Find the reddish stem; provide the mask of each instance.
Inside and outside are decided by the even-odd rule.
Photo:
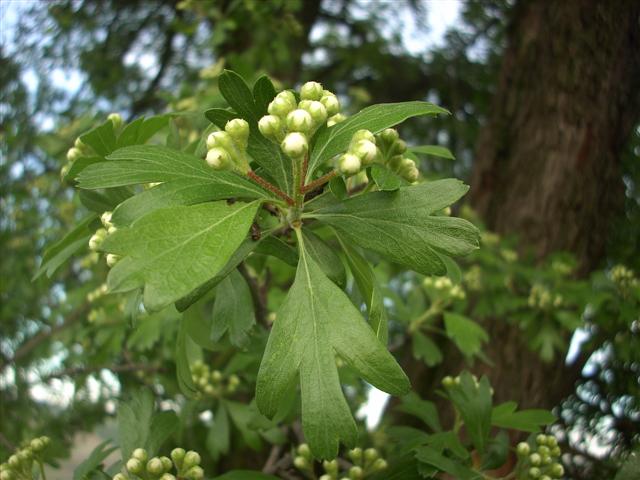
[[[338,173],[335,169],[312,182],[306,185],[301,188],[302,193],[307,193],[328,182],[338,174]]]
[[[275,194],[284,200],[288,205],[292,206],[295,204],[294,200],[290,197],[284,192],[269,182],[254,173],[250,169],[246,175],[256,183]]]

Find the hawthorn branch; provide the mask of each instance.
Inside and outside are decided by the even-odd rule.
[[[330,172],[317,179],[302,187],[302,193],[306,193],[312,191],[328,182],[332,179],[337,176],[338,172],[334,170]]]
[[[257,279],[251,275],[247,269],[245,264],[243,262],[238,265],[238,270],[248,284],[254,306],[255,313],[257,322],[266,325],[267,311],[266,303],[265,293],[259,284]]]
[[[288,205],[293,206],[295,203],[291,197],[274,185],[257,175],[251,170],[247,171],[247,176],[256,183],[275,194],[279,197],[283,199]]]

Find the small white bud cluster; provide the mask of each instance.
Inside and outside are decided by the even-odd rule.
[[[387,128],[376,135],[377,144],[380,150],[382,162],[386,164],[390,169],[409,182],[413,183],[419,178],[419,171],[414,161],[404,156],[407,149],[406,143],[400,139],[397,130],[391,128]]]
[[[551,291],[546,287],[540,284],[535,284],[531,287],[528,299],[528,305],[532,308],[536,308],[542,310],[548,310],[552,308],[558,308],[564,305],[564,300],[561,294],[553,295]]]
[[[234,374],[227,376],[223,375],[219,370],[212,370],[205,364],[201,361],[196,361],[191,367],[192,378],[201,395],[214,398],[219,398],[225,395],[230,395],[236,392],[240,384],[240,380],[238,376]]]
[[[465,292],[460,285],[454,285],[449,277],[439,277],[435,278],[431,277],[426,277],[423,281],[423,286],[429,293],[434,294],[440,298],[447,300],[464,300],[466,296]]]
[[[338,170],[343,174],[348,176],[356,174],[363,168],[370,165],[380,158],[380,152],[376,145],[376,137],[368,130],[363,130],[358,131],[353,135],[347,152],[340,156],[338,160]]]
[[[319,480],[356,480],[361,480],[388,468],[386,460],[381,457],[376,448],[369,448],[363,451],[361,448],[354,448],[346,453],[350,461],[344,460],[339,462],[338,459],[326,460],[321,463],[325,473],[319,477]],[[315,478],[314,461],[308,444],[300,444],[296,450],[293,463],[296,468],[306,476]],[[344,470],[340,471],[342,465]]]
[[[468,290],[475,291],[480,291],[482,288],[482,271],[480,265],[474,265],[469,268],[469,270],[464,274],[463,278]]]
[[[550,480],[554,478],[562,478],[564,474],[564,469],[559,460],[562,453],[555,436],[540,434],[535,437],[535,442],[520,442],[515,449],[518,456],[518,471],[522,471],[524,475],[522,479]]]
[[[103,228],[99,228],[89,239],[89,248],[93,251],[99,251],[102,244],[108,235],[114,233],[117,229],[113,224],[111,220],[112,218],[112,212],[106,211],[101,216],[101,221],[103,225]],[[115,254],[110,253],[106,255],[106,262],[109,267],[113,267],[120,259],[120,256]]]
[[[200,455],[194,451],[185,452],[183,448],[175,448],[171,453],[171,458],[165,456],[148,458],[148,452],[142,448],[138,448],[133,451],[131,457],[125,463],[126,473],[119,473],[114,476],[112,480],[129,480],[141,478],[148,480],[176,480],[176,478],[194,480],[200,480],[204,478],[204,471],[199,465],[201,461]],[[175,467],[176,475],[170,473]]]
[[[262,117],[258,123],[259,130],[265,137],[280,144],[282,151],[291,158],[302,158],[308,153],[308,141],[319,127],[332,121],[338,121],[340,106],[338,99],[332,92],[323,89],[322,85],[316,82],[307,82],[300,89],[300,102],[296,102],[296,97],[292,91],[286,90],[279,93],[268,106],[268,115]]]
[[[518,259],[518,255],[516,251],[510,249],[504,248],[500,250],[500,253],[504,260],[508,263],[513,263],[517,261]]]
[[[87,294],[87,301],[89,302],[93,302],[106,294],[108,290],[107,284],[103,283],[102,285]]]
[[[633,271],[622,264],[618,264],[611,269],[610,274],[610,278],[616,285],[619,289],[625,291],[630,289],[637,288],[640,284]]]
[[[90,149],[79,137],[74,141],[74,146],[69,149],[66,154],[67,163],[62,167],[60,174],[63,179],[66,176],[72,165],[75,162],[82,157],[90,155]]]
[[[12,480],[31,479],[34,461],[41,464],[43,462],[42,453],[50,443],[49,437],[43,436],[32,440],[23,447],[17,450],[14,454],[10,456],[6,462],[0,464],[0,480]]]
[[[249,161],[246,151],[250,132],[249,125],[246,121],[240,118],[236,118],[227,122],[223,131],[216,131],[208,135],[206,142],[208,150],[206,157],[207,164],[216,170],[238,170],[242,173],[246,173],[249,169]]]

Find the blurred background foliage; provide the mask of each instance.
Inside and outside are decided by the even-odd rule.
[[[233,419],[239,429],[238,448],[223,456],[209,433],[207,415],[215,405],[181,401],[176,382],[174,352],[178,324],[176,311],[130,318],[121,298],[104,296],[101,289],[108,267],[88,250],[47,278],[34,279],[44,248],[62,237],[87,211],[58,174],[76,137],[115,111],[127,118],[170,111],[183,113],[172,120],[171,132],[183,145],[201,136],[207,124],[201,112],[223,104],[215,79],[224,67],[234,69],[250,81],[266,72],[281,89],[315,79],[338,94],[349,112],[374,103],[425,99],[451,110],[451,117],[411,121],[401,127],[401,135],[413,145],[435,144],[449,148],[455,160],[420,155],[421,169],[427,179],[454,175],[470,182],[481,129],[488,124],[496,92],[506,88],[500,81],[510,39],[519,36],[518,21],[531,2],[491,0],[456,3],[459,15],[438,43],[430,41],[429,13],[442,8],[442,2],[351,0],[181,0],[128,1],[79,0],[71,1],[10,3],[2,8],[14,10],[9,41],[2,41],[0,77],[2,115],[0,299],[2,455],[29,436],[46,434],[58,440],[50,451],[52,463],[68,454],[75,432],[91,431],[114,414],[115,401],[131,386],[151,384],[159,400],[181,403],[182,445],[210,451],[205,464],[220,471],[232,466],[260,466],[269,450],[246,431],[248,420]],[[591,258],[585,271],[579,252],[553,251],[541,256],[526,240],[526,231],[491,233],[491,221],[483,236],[483,249],[462,262],[459,277],[438,284],[383,262],[375,267],[392,317],[391,348],[402,360],[419,394],[438,403],[434,390],[444,375],[457,373],[465,366],[489,375],[499,400],[515,400],[525,406],[552,407],[561,421],[554,427],[563,440],[564,463],[572,478],[607,478],[640,442],[639,288],[636,273],[640,268],[640,130],[637,115],[616,155],[621,209],[596,212],[609,220],[605,252]],[[241,380],[233,399],[248,403],[267,329],[259,327],[246,351],[225,344],[203,355],[208,364]],[[276,308],[293,279],[291,266],[255,255],[247,267],[262,288],[265,318]],[[574,370],[561,390],[522,368],[521,351],[531,352],[543,365]],[[383,444],[385,426],[400,418],[390,412],[370,440]],[[354,384],[353,407],[357,409],[366,399],[365,385]],[[484,220],[465,205],[460,212],[480,225]],[[496,330],[495,325],[515,325],[515,330]],[[630,92],[634,104],[640,90]]]

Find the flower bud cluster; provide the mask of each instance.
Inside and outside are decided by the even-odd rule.
[[[376,144],[376,137],[368,130],[363,129],[356,132],[352,137],[347,152],[340,156],[338,160],[338,170],[343,174],[348,176],[356,174],[366,167],[370,165],[381,158],[381,153]]]
[[[340,113],[340,104],[336,95],[328,90],[324,90],[321,84],[317,82],[306,82],[300,89],[300,99],[298,103],[292,91],[286,90],[279,93],[268,106],[268,115],[262,117],[258,123],[259,130],[265,137],[280,144],[280,148],[288,157],[296,159],[304,157],[307,153],[309,147],[308,142],[318,128],[324,124],[330,126],[345,119]]]
[[[453,300],[464,300],[466,296],[465,292],[460,285],[454,285],[449,277],[426,277],[423,281],[423,287],[428,291],[426,292],[434,293],[440,298]]]
[[[108,290],[107,284],[105,283],[104,283],[92,291],[88,293],[86,298],[88,302],[93,302],[106,294]]]
[[[210,133],[207,138],[206,143],[208,150],[206,157],[207,164],[216,170],[238,170],[242,173],[246,173],[249,169],[249,162],[246,150],[248,145],[248,140],[250,132],[249,125],[246,121],[240,118],[236,118],[227,122],[223,131],[218,131]]]
[[[63,179],[66,176],[73,163],[77,161],[81,157],[90,155],[90,149],[79,137],[74,141],[74,146],[69,149],[66,154],[67,163],[62,167],[60,174]]]
[[[12,455],[8,459],[5,463],[0,464],[0,480],[15,480],[32,479],[33,462],[42,463],[42,453],[50,443],[49,437],[43,436],[32,440],[22,448],[19,449]]]
[[[419,171],[414,161],[404,155],[407,150],[406,142],[400,139],[397,130],[391,128],[387,128],[376,135],[376,143],[380,150],[381,154],[382,162],[386,164],[390,169],[409,182],[416,182],[419,176]]]
[[[193,451],[186,452],[183,448],[175,448],[171,453],[171,458],[165,456],[149,458],[148,453],[144,448],[138,448],[133,451],[131,457],[125,463],[126,473],[119,473],[114,476],[112,480],[131,480],[135,479],[152,480],[175,480],[179,479],[192,480],[200,480],[204,478],[204,470],[200,467],[201,457],[197,452]],[[176,474],[170,472],[175,468]]]
[[[101,215],[101,221],[103,225],[103,228],[99,228],[89,239],[89,248],[93,251],[99,251],[102,244],[108,235],[113,233],[117,230],[111,221],[112,213],[113,212],[107,211]],[[109,267],[113,267],[120,259],[120,256],[115,254],[110,253],[106,255],[106,262]]]
[[[500,250],[500,253],[504,260],[508,263],[513,263],[517,261],[518,259],[518,253],[513,250],[504,248]]]
[[[460,385],[461,381],[460,376],[453,377],[449,376],[445,376],[441,381],[442,385],[447,389],[450,389]],[[475,374],[472,374],[471,377],[474,383],[474,386],[477,390],[480,386],[479,380]],[[490,392],[492,396],[494,392],[493,387],[490,387]]]
[[[556,478],[562,478],[564,474],[564,469],[559,460],[561,452],[557,439],[552,435],[540,434],[536,436],[535,441],[530,443],[522,442],[517,445],[516,451],[519,458],[518,465],[518,470],[523,472],[523,476],[517,477],[525,480],[533,479],[542,480],[550,480]]]
[[[559,294],[553,295],[551,291],[543,285],[535,284],[531,288],[528,300],[528,305],[533,308],[537,308],[541,310],[547,310],[551,308],[556,308],[561,307],[564,303],[563,297]]]
[[[472,265],[469,269],[464,275],[464,282],[469,290],[476,291],[480,291],[482,288],[482,271],[480,265]]]
[[[360,448],[355,448],[347,452],[351,466],[340,472],[340,466],[350,463],[346,461],[340,463],[337,459],[323,461],[322,466],[325,472],[318,480],[359,480],[364,479],[374,474],[387,469],[388,465],[385,459],[381,457],[376,448],[369,448],[365,450]],[[296,450],[293,463],[298,470],[307,476],[315,478],[314,465],[314,460],[311,454],[310,447],[306,444],[300,444]]]
[[[196,361],[191,367],[191,372],[193,381],[200,393],[200,395],[215,398],[219,398],[225,395],[230,395],[236,392],[240,384],[240,380],[238,376],[234,374],[227,376],[223,375],[219,370],[211,370],[207,365],[200,361]]]
[[[623,290],[627,290],[631,288],[637,288],[640,284],[633,271],[621,264],[618,264],[611,269],[610,274],[611,280],[616,284],[619,289]]]

